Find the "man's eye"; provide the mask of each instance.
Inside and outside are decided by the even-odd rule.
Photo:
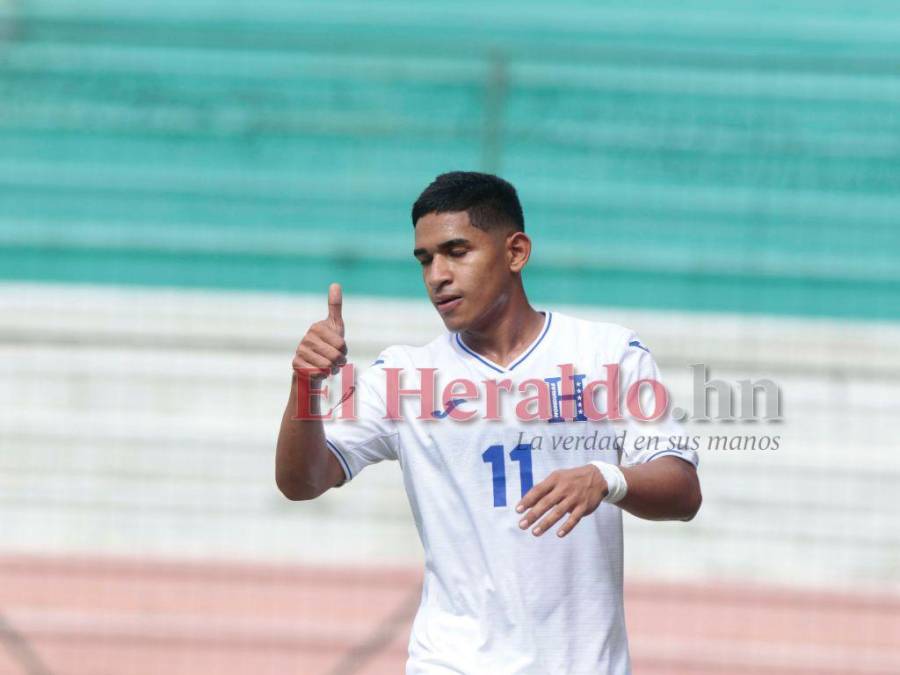
[[[449,255],[452,257],[457,258],[461,257],[465,255],[467,251],[464,249],[458,249],[451,251]]]

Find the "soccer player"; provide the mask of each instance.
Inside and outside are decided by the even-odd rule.
[[[397,459],[426,559],[422,596],[409,641],[406,675],[581,675],[621,675],[631,672],[624,617],[622,509],[644,519],[691,520],[701,504],[696,452],[675,440],[681,428],[663,412],[653,425],[631,418],[658,412],[665,396],[652,383],[660,380],[652,355],[632,331],[616,324],[586,321],[555,311],[533,309],[526,295],[521,277],[532,247],[515,188],[500,177],[472,172],[452,172],[436,177],[413,205],[414,255],[421,267],[425,289],[448,330],[423,347],[391,346],[355,381],[355,420],[322,421],[298,414],[298,396],[308,396],[311,413],[325,408],[313,389],[347,362],[340,285],[330,286],[328,318],[312,325],[297,347],[293,362],[295,376],[276,447],[276,483],[286,498],[308,500],[357,477],[365,466],[387,459]],[[614,373],[618,376],[624,423],[612,423],[619,402],[609,392]],[[426,403],[432,381],[436,392],[433,412]]]

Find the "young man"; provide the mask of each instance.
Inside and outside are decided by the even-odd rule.
[[[557,312],[534,310],[526,297],[521,274],[532,252],[515,188],[496,176],[470,172],[439,175],[412,206],[415,249],[428,295],[448,330],[424,347],[389,346],[355,384],[356,420],[328,422],[297,418],[298,382],[303,382],[303,395],[346,362],[340,286],[329,288],[329,318],[312,325],[298,346],[293,362],[296,375],[277,443],[276,481],[289,499],[311,499],[357,476],[365,466],[386,459],[397,459],[425,554],[425,574],[421,601],[410,636],[406,675],[466,674],[471,675],[621,675],[630,672],[622,593],[622,509],[644,519],[692,519],[701,505],[696,453],[669,438],[681,432],[663,413],[653,427],[636,423],[630,417],[645,415],[665,396],[652,384],[660,379],[653,357],[632,331],[614,324],[583,321]],[[617,370],[626,433],[601,416],[615,417],[617,402],[598,381],[610,382]],[[434,376],[435,411],[422,402]],[[308,396],[316,413],[319,397]]]

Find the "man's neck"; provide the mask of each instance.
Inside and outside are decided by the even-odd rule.
[[[506,367],[516,359],[539,335],[545,321],[544,315],[532,308],[523,293],[514,297],[487,322],[487,328],[462,331],[461,336],[469,348],[497,364]]]

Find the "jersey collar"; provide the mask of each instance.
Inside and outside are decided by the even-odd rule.
[[[552,321],[552,313],[549,311],[545,311],[544,325],[538,336],[518,358],[506,368],[502,367],[471,349],[463,342],[460,333],[454,333],[453,339],[462,351],[473,358],[479,361],[486,366],[500,373],[505,373],[511,371],[525,361],[544,339],[548,332]]]

